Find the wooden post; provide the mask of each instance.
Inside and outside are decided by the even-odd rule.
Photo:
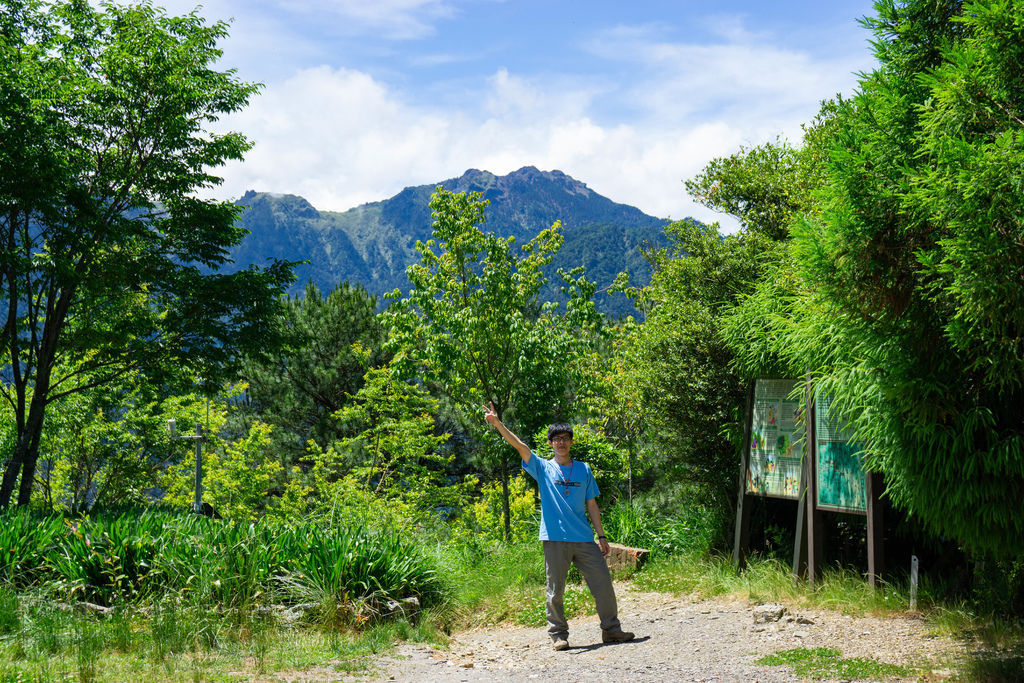
[[[740,458],[735,534],[734,539],[733,564],[737,570],[743,567],[745,563],[745,557],[749,540],[750,506],[746,504],[746,483],[752,424],[752,415],[755,387],[755,382],[751,382],[748,391],[746,406],[744,433]]]
[[[816,401],[812,390],[810,375],[808,375],[807,438],[807,445],[804,475],[806,482],[806,499],[807,545],[807,577],[809,584],[813,586],[822,567],[823,549],[823,531],[816,505],[817,496],[816,467],[817,440],[816,425]]]
[[[881,473],[867,471],[866,476],[868,577],[870,586],[875,588],[884,571],[884,542],[883,503],[881,499],[883,484]]]
[[[794,550],[792,570],[794,579],[798,580],[807,568],[808,556],[806,539],[807,531],[807,520],[805,500],[807,493],[807,462],[805,457],[802,467],[802,471],[797,502],[797,508],[796,527],[794,539]]]
[[[801,476],[798,490],[796,528],[794,539],[794,552],[792,569],[794,577],[797,581],[807,569],[808,554],[807,549],[807,518],[806,497],[808,492],[809,472],[809,447],[811,435],[810,426],[810,420],[811,416],[810,407],[813,396],[811,391],[810,374],[805,384],[804,405],[804,432],[805,446],[801,466]]]

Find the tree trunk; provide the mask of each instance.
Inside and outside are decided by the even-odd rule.
[[[17,502],[18,506],[28,506],[30,502],[36,467],[38,456],[38,441],[26,453],[23,459],[22,466],[22,471],[18,498]]]
[[[24,432],[19,439],[15,460],[20,460],[21,476],[17,501],[17,506],[27,506],[30,502],[43,428],[45,401],[38,398],[38,394],[34,394]],[[10,500],[10,494],[14,491],[5,489],[7,496],[3,496],[4,491],[0,491],[0,507],[6,507]],[[12,464],[8,469],[11,476],[10,486],[12,490],[16,471]],[[46,373],[46,394],[49,390],[49,373]],[[5,473],[5,485],[7,482],[7,473]]]
[[[506,543],[511,542],[510,506],[509,479],[509,470],[507,461],[503,461],[501,468],[502,496],[503,508],[504,535]]]
[[[628,461],[628,493],[630,506],[632,505],[633,499],[633,444],[632,439],[629,439],[627,443]]]
[[[0,508],[6,508],[9,504],[20,468],[21,478],[16,505],[25,506],[29,505],[43,428],[45,409],[49,399],[52,367],[56,335],[48,325],[44,329],[44,345],[40,352],[35,371],[35,381],[32,388],[32,394],[27,417],[22,424],[19,419],[17,446],[0,485]],[[19,396],[20,403],[24,406],[24,398]]]
[[[20,438],[10,459],[9,458],[0,488],[0,509],[7,507],[14,489],[15,482],[20,471],[23,460],[24,451]]]
[[[21,478],[17,500],[17,505],[28,505],[32,487],[42,429],[42,409],[36,407],[34,398],[33,405],[23,430],[19,434],[13,455],[7,466],[0,489],[0,508],[4,508],[9,505],[19,473]]]

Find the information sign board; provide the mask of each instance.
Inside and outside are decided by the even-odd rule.
[[[816,476],[817,508],[861,514],[867,514],[867,483],[860,453],[862,449],[850,440],[849,430],[831,411],[831,398],[818,395],[815,404]]]
[[[791,399],[790,395],[798,384],[797,380],[775,379],[758,379],[755,384],[752,412],[746,483],[746,492],[782,498],[797,499],[799,495],[805,434],[804,418],[799,401]]]

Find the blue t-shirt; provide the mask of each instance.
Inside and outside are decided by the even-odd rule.
[[[586,463],[573,460],[570,466],[561,466],[553,459],[542,459],[532,453],[528,464],[524,463],[523,468],[538,482],[541,504],[540,540],[579,542],[593,542],[593,532],[586,514],[586,502],[598,496],[599,490],[590,468]]]

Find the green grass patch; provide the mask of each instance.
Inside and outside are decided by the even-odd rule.
[[[1024,680],[1024,653],[1014,653],[996,652],[975,657],[966,662],[963,668],[963,675],[966,680],[984,681],[988,683],[1015,683]]]
[[[623,498],[602,513],[603,527],[610,541],[630,546],[649,549],[654,557],[686,553],[706,553],[712,542],[713,531],[716,527],[716,516],[710,509],[698,506],[678,509],[670,513],[660,510],[654,510],[637,503],[631,503]]]
[[[875,591],[855,572],[836,569],[827,570],[812,589],[805,582],[794,580],[789,566],[777,560],[755,558],[740,572],[735,571],[729,557],[691,553],[653,559],[634,579],[634,585],[643,590],[710,597],[730,595],[758,602],[774,602],[826,608],[851,614],[896,614],[908,611],[908,596],[903,588],[889,584]]]
[[[192,515],[152,511],[74,518],[17,510],[0,512],[0,596],[0,608],[10,599],[8,593],[44,589],[57,601],[85,601],[105,606],[156,605],[169,600],[203,605],[209,610],[244,614],[267,604],[322,603],[321,619],[337,624],[353,619],[368,620],[380,613],[388,602],[416,596],[425,607],[442,601],[443,585],[432,563],[415,540],[394,531],[372,530],[358,525],[325,527],[303,522],[289,523],[266,520],[249,523],[218,521]],[[11,628],[10,618],[0,618],[0,631]]]
[[[464,626],[491,625],[506,622],[527,626],[542,626],[546,625],[545,602],[545,576],[542,544],[535,540],[508,545],[497,543],[477,545],[469,544],[456,547],[438,545],[437,556],[441,574],[445,577],[448,598],[446,627],[453,628]],[[570,570],[564,600],[566,618],[594,613],[593,600],[574,566]]]
[[[692,594],[704,597],[709,597],[729,593],[739,589],[736,575],[728,560],[717,556],[709,557],[696,553],[688,553],[681,555],[655,558],[648,563],[641,572],[634,577],[634,585],[642,590],[680,594]]]
[[[818,678],[834,678],[850,680],[857,679],[878,679],[909,676],[914,672],[908,667],[898,666],[864,658],[844,658],[839,650],[827,648],[798,648],[770,654],[757,660],[756,664],[768,666],[789,666],[795,674],[802,677]]]
[[[369,625],[363,631],[288,627],[269,619],[255,618],[242,625],[236,619],[204,612],[193,606],[165,606],[149,615],[139,613],[117,614],[103,618],[42,606],[23,609],[21,626],[0,639],[0,682],[69,680],[90,681],[156,680],[179,681],[239,681],[273,675],[278,672],[300,673],[306,670],[327,668],[331,671],[362,675],[371,673],[376,657],[391,651],[397,641],[440,643],[443,639],[429,611],[416,620],[400,619]]]

